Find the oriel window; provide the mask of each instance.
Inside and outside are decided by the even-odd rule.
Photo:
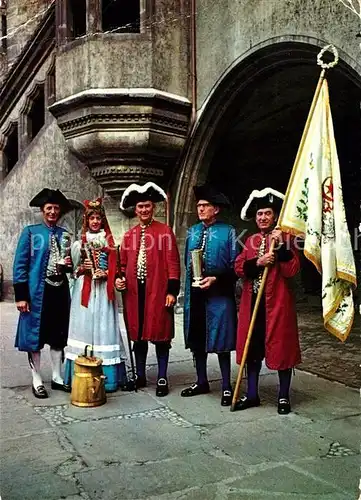
[[[102,4],[102,29],[104,32],[111,31],[118,33],[140,33],[140,0],[101,0]]]

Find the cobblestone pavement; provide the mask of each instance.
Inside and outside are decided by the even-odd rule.
[[[156,398],[155,393],[157,366],[153,345],[150,349],[147,368],[148,387],[135,393],[118,391],[107,395],[107,403],[97,408],[81,408],[71,405],[69,394],[51,390],[49,399],[35,400],[30,387],[30,373],[25,354],[13,349],[17,314],[12,303],[0,303],[1,335],[0,339],[1,409],[0,442],[0,494],[3,500],[271,500],[353,500],[357,498],[359,483],[359,422],[360,412],[358,391],[297,369],[292,385],[291,399],[293,412],[285,417],[277,414],[277,373],[262,372],[260,383],[261,406],[242,412],[232,412],[220,405],[220,373],[216,356],[209,356],[208,372],[212,393],[194,398],[180,398],[180,390],[194,381],[195,371],[190,354],[184,349],[181,331],[181,315],[176,316],[176,337],[171,351],[169,371],[170,393],[166,398]],[[311,371],[311,361],[318,359],[315,352],[319,343],[332,354],[334,366],[350,369],[356,357],[353,335],[349,343],[348,365],[342,364],[339,348],[345,349],[347,344],[335,343],[330,335],[314,327],[319,318],[319,312],[309,310],[299,316],[307,371]],[[50,369],[48,352],[45,348],[42,360],[44,382],[50,388]],[[339,377],[345,383],[345,373],[339,371]],[[233,378],[237,372],[237,366],[233,363]]]
[[[298,307],[298,317],[300,333],[300,338],[303,362],[298,368],[318,375],[327,379],[337,381],[351,387],[357,388],[361,388],[360,354],[361,350],[360,321],[360,316],[356,313],[353,327],[347,340],[343,343],[324,329],[322,318],[322,314],[319,307],[307,306],[309,307]]]

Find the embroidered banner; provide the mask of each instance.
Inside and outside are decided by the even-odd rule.
[[[324,79],[317,97],[313,114],[309,117],[308,126],[303,138],[304,142],[295,162],[278,224],[283,231],[304,237],[304,253],[322,275],[322,300],[324,327],[342,341],[346,340],[352,326],[354,314],[354,307],[352,291],[356,284],[356,274],[352,246],[347,226],[342,191],[339,163],[334,135],[327,80]]]

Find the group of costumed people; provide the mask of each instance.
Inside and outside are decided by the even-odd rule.
[[[64,231],[56,222],[70,209],[70,203],[59,190],[43,189],[29,204],[41,208],[43,223],[25,227],[20,237],[14,260],[14,284],[16,305],[20,313],[15,345],[20,351],[27,351],[33,378],[32,391],[36,398],[49,397],[40,370],[41,351],[46,343],[50,346],[52,366],[51,390],[71,391],[75,360],[90,344],[93,355],[102,359],[106,391],[147,387],[146,367],[149,342],[154,343],[158,366],[156,396],[163,397],[169,393],[168,366],[171,343],[174,336],[174,309],[180,290],[181,266],[176,239],[171,227],[154,219],[156,203],[166,200],[166,193],[153,182],[142,185],[132,184],[124,191],[120,206],[122,210],[134,209],[139,223],[124,234],[120,247],[116,247],[101,200],[85,201],[81,239],[72,243],[70,253],[59,267],[61,242]],[[198,223],[188,229],[184,255],[185,276],[184,291],[184,346],[193,352],[197,378],[195,382],[180,392],[183,398],[209,393],[210,389],[207,373],[207,354],[217,353],[221,375],[221,406],[230,406],[232,402],[231,352],[236,350],[237,363],[241,363],[252,314],[264,269],[269,268],[268,278],[261,300],[247,355],[247,392],[239,401],[237,408],[243,410],[260,405],[259,376],[263,359],[269,369],[279,371],[278,413],[287,415],[291,410],[289,393],[293,368],[301,361],[295,302],[290,281],[300,270],[300,261],[292,237],[275,228],[284,195],[270,188],[252,192],[241,212],[242,220],[255,219],[258,232],[239,245],[235,228],[218,219],[222,209],[231,207],[228,198],[212,185],[194,186]],[[127,358],[119,323],[118,304],[115,289],[122,293],[124,323],[135,355],[136,380],[129,380],[127,373]],[[196,284],[192,260],[195,249],[201,255],[202,273]],[[235,287],[238,278],[242,278],[242,294],[237,318]],[[71,299],[67,276],[70,272],[73,278]]]

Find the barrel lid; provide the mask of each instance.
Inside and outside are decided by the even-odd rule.
[[[79,365],[86,366],[99,366],[102,364],[102,360],[99,358],[92,356],[88,356],[80,355],[75,359],[75,363]]]

